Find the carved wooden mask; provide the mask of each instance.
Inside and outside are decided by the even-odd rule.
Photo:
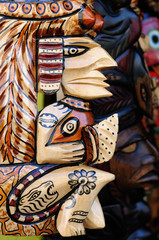
[[[149,184],[153,183],[159,179],[158,175],[158,171],[155,165],[159,160],[159,155],[157,151],[154,147],[146,137],[141,125],[135,125],[119,132],[117,144],[115,153],[113,157],[110,162],[110,171],[115,174],[116,178],[116,184],[120,190],[126,190],[129,188],[143,187],[145,184]]]
[[[100,45],[95,42],[88,37],[66,37],[60,38],[54,37],[56,38],[43,38],[38,41],[38,46],[39,50],[38,55],[38,78],[39,84],[38,86],[39,90],[47,94],[52,94],[59,90],[61,82],[64,94],[85,99],[93,99],[101,97],[106,97],[112,94],[105,89],[110,86],[103,81],[107,80],[101,72],[102,70],[109,69],[113,67],[116,67],[116,63],[106,51],[102,49]]]

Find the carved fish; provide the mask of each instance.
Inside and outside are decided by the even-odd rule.
[[[36,165],[33,166],[38,168],[31,171],[26,167],[22,174],[22,177],[12,189],[8,196],[7,203],[7,211],[12,221],[19,223],[17,224],[30,225],[44,221],[48,218],[57,214],[60,210],[61,204],[68,200],[66,204],[68,206],[61,211],[65,211],[72,215],[74,210],[78,210],[82,212],[82,209],[86,213],[85,209],[89,211],[94,200],[101,188],[106,184],[114,179],[114,175],[85,165],[76,165],[71,166],[66,165],[64,166],[57,166],[49,165],[40,167]],[[81,199],[86,200],[86,203],[79,209],[78,201]],[[74,193],[77,195],[71,200],[70,195]],[[64,223],[63,220],[59,220],[58,226]],[[87,217],[87,213],[83,216],[83,221]],[[92,199],[89,201],[86,199],[88,198]],[[29,163],[28,166],[32,166]]]

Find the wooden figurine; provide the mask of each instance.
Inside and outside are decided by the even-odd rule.
[[[80,163],[90,164],[98,162],[99,163],[107,161],[111,158],[114,152],[117,136],[118,122],[116,114],[112,115],[98,124],[94,124],[94,118],[91,112],[90,104],[86,100],[89,99],[95,99],[99,96],[109,96],[112,94],[105,89],[108,85],[104,82],[105,78],[99,70],[117,66],[114,61],[104,50],[100,49],[100,46],[87,37],[75,37],[73,38],[63,38],[64,45],[65,67],[63,71],[62,82],[62,86],[64,94],[72,95],[44,108],[39,115],[38,119],[37,136],[37,160],[38,164],[71,164]],[[73,213],[71,208],[68,209],[68,204],[67,201],[63,204],[63,211],[60,211],[57,218],[57,229],[61,235],[66,236],[84,234],[84,227],[82,222],[78,221],[74,221],[70,222],[70,217]],[[97,221],[98,225],[95,222],[92,211],[97,211],[93,208],[89,214],[90,217],[86,219],[86,228],[96,228],[103,227],[103,218]],[[84,200],[76,194],[75,197],[77,204],[73,207],[77,212],[82,200],[83,202]],[[73,177],[72,182],[77,182],[76,177]],[[79,72],[78,65],[83,72]],[[86,186],[85,191],[90,191]],[[83,100],[78,98],[78,97],[86,98]],[[98,50],[99,54],[94,55]],[[82,91],[81,85],[85,89]],[[83,195],[83,189],[82,191],[80,195]],[[89,80],[85,83],[85,79]],[[86,167],[82,164],[83,168]],[[83,59],[81,64],[82,57]]]
[[[0,234],[24,236],[52,234],[59,232],[62,236],[71,236],[85,234],[85,228],[102,228],[105,224],[101,207],[97,197],[98,193],[103,186],[114,179],[114,175],[94,168],[87,165],[97,161],[102,162],[110,159],[114,152],[118,126],[117,114],[113,114],[96,125],[87,100],[110,96],[110,92],[105,89],[109,85],[104,82],[105,78],[100,69],[108,69],[116,66],[116,62],[96,43],[88,37],[80,37],[86,33],[95,37],[104,24],[101,17],[93,8],[90,2],[67,0],[45,2],[21,1],[0,1],[0,64],[1,68],[0,75],[1,80],[0,87],[0,114],[1,118],[0,133],[1,138],[0,145],[1,149],[0,156],[0,195],[0,219],[1,227]],[[65,95],[71,95],[43,109],[38,118],[36,137],[37,103],[37,90],[47,94],[53,94],[62,86]]]
[[[1,79],[0,92],[1,98],[0,102],[1,110],[1,127],[0,131],[1,137],[0,148],[1,146],[0,159],[1,164],[28,162],[32,161],[35,157],[35,128],[37,112],[37,93],[36,95],[38,77],[37,68],[38,43],[38,39],[44,36],[67,35],[74,35],[83,34],[91,29],[95,32],[102,27],[103,22],[99,16],[94,14],[90,8],[83,2],[67,1],[60,1],[57,3],[52,2],[38,3],[24,3],[17,1],[14,2],[10,1],[2,1],[0,5],[0,11],[1,15],[0,19],[1,23],[0,28],[0,62],[1,70],[0,75]],[[39,70],[43,68],[41,63]],[[51,91],[55,91],[54,87]],[[40,82],[44,76],[42,76]]]
[[[105,77],[101,72],[101,70],[112,68],[117,66],[116,62],[113,59],[101,46],[92,40],[88,37],[65,37],[61,38],[41,38],[38,43],[39,48],[38,61],[39,90],[48,94],[54,93],[58,90],[60,86],[60,82],[62,81],[62,87],[64,95],[68,95],[77,97],[88,100],[94,99],[102,97],[106,97],[112,95],[111,93],[107,91],[108,84],[103,81],[107,79]]]
[[[111,159],[112,155],[114,154],[116,139],[117,139],[118,121],[117,114],[112,115],[98,124],[93,125],[94,123],[94,119],[88,102],[83,101],[72,97],[67,97],[60,101],[45,108],[40,114],[38,119],[37,138],[37,162],[40,164],[60,164],[80,162],[88,163],[98,163],[105,162]]]
[[[158,132],[159,126],[159,18],[157,18],[157,13],[156,16],[151,16],[147,13],[145,13],[145,18],[143,19],[142,26],[142,36],[144,36],[144,38],[142,37],[140,38],[140,42],[142,49],[144,52],[144,57],[149,69],[149,71],[152,81],[151,85],[152,85],[153,108],[153,116],[152,120],[146,119],[145,120],[145,124],[150,135],[151,135],[155,145],[156,145],[157,149],[159,149],[159,142],[158,140],[159,136]],[[148,41],[144,41],[147,37]]]
[[[93,112],[95,116],[96,121],[100,121],[110,113],[118,112],[119,116],[119,134],[122,140],[118,139],[119,146],[116,150],[114,157],[121,155],[122,162],[121,167],[124,171],[126,175],[131,172],[130,168],[142,167],[142,157],[137,158],[139,155],[140,150],[136,155],[136,147],[139,143],[137,142],[146,141],[142,148],[141,154],[148,153],[153,156],[148,158],[145,164],[154,165],[154,163],[159,161],[157,152],[148,140],[140,124],[143,116],[144,115],[151,117],[152,113],[152,104],[151,81],[149,74],[143,60],[141,52],[134,43],[137,41],[140,35],[141,25],[139,17],[134,12],[127,8],[120,9],[112,16],[108,10],[108,3],[104,5],[100,0],[95,5],[100,14],[100,8],[102,5],[103,9],[102,16],[104,16],[105,23],[102,32],[97,36],[96,40],[101,43],[104,48],[110,52],[115,58],[118,64],[118,68],[110,70],[104,71],[107,81],[111,85],[107,89],[114,94],[110,97],[92,101]],[[120,180],[123,181],[125,188],[127,183],[130,188],[128,177],[126,182],[125,178],[120,175]],[[133,152],[131,161],[127,160],[127,151]],[[113,27],[113,21],[117,22],[121,21],[124,23],[117,25],[119,28]],[[112,23],[111,31],[110,32],[108,26],[106,19],[110,19],[109,24]],[[124,13],[131,19],[128,25]],[[109,38],[113,32],[113,44]],[[149,180],[158,179],[156,174]],[[116,163],[117,164],[116,168],[119,174],[118,159]],[[116,34],[116,31],[120,31],[121,36]],[[128,172],[126,165],[130,167]],[[130,181],[132,181],[132,177],[130,173]],[[115,49],[112,47],[116,43]],[[136,179],[136,185],[138,182],[137,177]],[[130,144],[132,148],[128,149]],[[114,170],[115,164],[112,164]],[[103,39],[106,41],[102,44]],[[135,32],[131,31],[135,28]],[[127,34],[123,34],[126,30]],[[126,148],[127,150],[123,151],[121,151]],[[138,137],[135,141],[136,135]],[[135,187],[135,183],[132,187]]]
[[[135,239],[135,232],[139,232],[141,239],[145,239],[146,235],[142,229],[147,229],[147,221],[142,225],[138,225],[134,228],[131,220],[135,222],[135,213],[134,220],[132,215],[127,213],[139,202],[143,201],[144,193],[144,188],[152,186],[157,183],[159,179],[158,168],[159,154],[148,138],[142,126],[141,118],[145,115],[152,118],[152,111],[153,107],[152,103],[151,80],[147,67],[144,62],[143,53],[138,43],[138,40],[141,34],[141,17],[136,14],[130,6],[130,1],[112,1],[104,1],[97,0],[94,4],[94,6],[104,19],[104,26],[101,32],[95,39],[118,63],[118,68],[109,70],[103,72],[107,79],[107,83],[111,86],[106,89],[113,93],[113,96],[92,101],[91,104],[96,122],[101,121],[110,114],[118,112],[119,120],[119,136],[117,141],[117,145],[115,153],[111,160],[107,163],[98,165],[100,169],[108,171],[109,170],[116,175],[115,181],[110,185],[108,193],[114,196],[114,204],[118,203],[123,210],[124,216],[127,220],[127,226],[124,231],[123,239]],[[150,229],[149,234],[147,239],[153,239]],[[107,195],[104,195],[100,198],[106,198]],[[121,7],[120,3],[122,4],[125,2]]]
[[[83,224],[89,212],[94,216],[98,216],[98,210],[99,212],[99,218],[98,222],[92,219],[91,220],[87,219],[87,227],[92,227],[92,220],[94,224],[93,227],[104,227],[104,222],[101,207],[96,197],[98,193],[105,184],[114,179],[114,175],[103,171],[94,169],[90,167],[82,165],[50,165],[49,164],[40,166],[35,164],[22,164],[14,166],[9,166],[1,167],[1,199],[1,208],[0,212],[2,225],[1,232],[2,235],[12,235],[27,236],[44,234],[45,235],[57,233],[57,228],[62,235],[68,236],[84,234],[84,226]],[[96,202],[96,208],[91,210],[91,207],[94,201]],[[86,204],[80,204],[84,202]]]

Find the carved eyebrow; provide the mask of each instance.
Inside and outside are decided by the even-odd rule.
[[[118,150],[122,150],[121,149],[129,146],[134,143],[138,142],[145,139],[145,137],[139,134],[135,134],[129,138],[126,143],[127,144],[125,144],[118,146],[117,147]]]

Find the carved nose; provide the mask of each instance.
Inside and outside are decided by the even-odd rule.
[[[142,163],[143,165],[150,164],[154,163],[156,161],[154,156],[150,155],[145,156],[142,160]]]
[[[84,5],[85,9],[83,10],[85,11],[79,12],[78,16],[79,14],[79,23],[82,29],[91,29],[95,23],[96,19],[96,17],[93,13],[89,7]]]

